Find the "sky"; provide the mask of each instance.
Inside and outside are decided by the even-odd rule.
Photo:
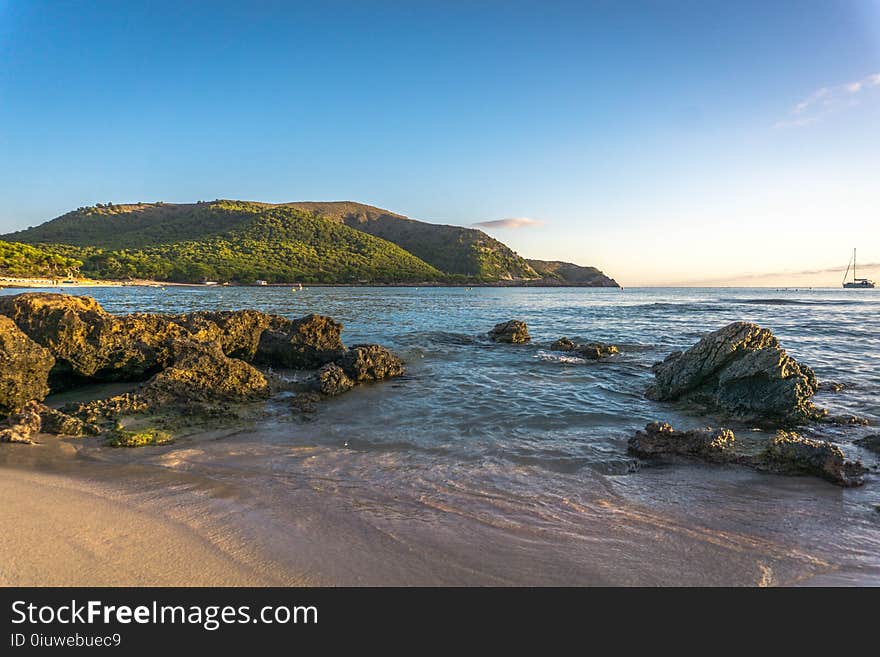
[[[860,272],[880,279],[880,0],[582,2],[458,0],[442,2],[103,2],[0,0],[0,233],[36,225],[72,209],[101,202],[188,202],[224,198],[277,202],[352,199],[430,222],[480,226],[525,257],[564,260],[598,267],[625,285],[839,285],[852,248],[859,247]]]

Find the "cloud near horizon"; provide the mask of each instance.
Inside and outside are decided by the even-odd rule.
[[[790,112],[789,118],[776,122],[775,127],[780,128],[803,127],[817,122],[829,113],[858,104],[859,100],[856,95],[866,90],[880,86],[880,73],[874,73],[856,81],[829,87],[823,87],[815,91],[794,106]]]
[[[518,229],[520,228],[542,226],[544,222],[536,219],[525,217],[515,217],[496,220],[484,221],[471,224],[474,226],[485,228]]]

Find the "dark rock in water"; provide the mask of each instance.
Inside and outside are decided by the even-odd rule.
[[[343,354],[336,362],[350,379],[356,382],[376,381],[405,374],[405,368],[401,360],[385,347],[373,344],[364,344],[362,345],[355,345]]]
[[[643,458],[677,457],[709,463],[742,465],[764,472],[788,475],[810,475],[819,477],[841,486],[858,486],[863,484],[863,476],[866,470],[861,463],[846,460],[840,448],[828,442],[809,439],[792,432],[780,431],[768,440],[763,449],[756,451],[738,441],[731,430],[710,428],[676,432],[669,424],[655,422],[647,425],[644,431],[638,431],[628,441],[628,452]]]
[[[562,337],[552,343],[550,347],[551,350],[563,352],[572,351],[576,349],[578,345],[572,340],[566,337]]]
[[[227,357],[217,343],[202,343],[191,341],[179,341],[172,345],[174,356],[173,364],[157,374],[144,385],[140,394],[154,409],[166,403],[197,402],[243,402],[266,398],[269,393],[268,383],[263,374],[244,361]]]
[[[496,325],[493,329],[488,332],[489,337],[493,342],[518,344],[529,342],[531,338],[528,332],[526,323],[518,320],[511,320]]]
[[[255,355],[255,361],[264,364],[292,368],[316,368],[334,360],[345,348],[341,340],[342,325],[329,317],[313,314],[298,320],[289,320],[279,317],[273,317],[270,325],[261,335]]]
[[[48,383],[49,373],[56,361],[49,351],[32,340],[24,334],[10,318],[0,315],[0,415],[4,416],[22,409],[26,403],[32,400],[42,401],[49,392]]]
[[[780,474],[799,475],[812,475],[820,477],[839,485],[848,487],[863,485],[863,476],[867,470],[858,462],[846,461],[842,450],[832,443],[805,438],[793,432],[779,431],[768,443],[764,451],[755,457],[753,464],[757,469]]]
[[[629,453],[642,458],[654,458],[662,456],[678,456],[719,463],[730,462],[735,459],[733,448],[735,441],[734,433],[728,429],[715,429],[709,428],[686,431],[676,431],[667,423],[654,422],[647,425],[644,431],[638,431],[628,442]]]
[[[100,430],[95,424],[86,422],[79,418],[46,406],[41,404],[39,411],[41,422],[41,432],[74,437],[79,437],[98,434]]]
[[[810,399],[818,388],[816,377],[811,369],[788,356],[770,331],[751,323],[736,322],[705,336],[686,352],[673,352],[661,363],[654,364],[655,383],[647,390],[647,397],[658,401],[683,400],[695,403],[744,421],[782,425],[796,424],[821,418],[825,413],[813,405]]]
[[[40,403],[35,401],[29,401],[17,412],[10,415],[0,428],[0,442],[31,444],[35,443],[31,437],[41,431]]]
[[[597,360],[620,352],[616,345],[601,343],[576,343],[569,338],[563,337],[551,344],[550,350],[566,352],[573,352],[579,357],[590,360]]]
[[[855,444],[867,450],[880,454],[880,434],[873,434],[854,441]]]
[[[868,426],[870,423],[868,419],[858,416],[846,414],[841,414],[839,415],[827,415],[820,418],[822,422],[830,424],[846,426],[848,425],[863,426]]]
[[[844,383],[828,381],[823,381],[819,383],[818,388],[819,391],[834,392],[834,393],[839,392],[846,390],[849,386]]]
[[[317,388],[323,395],[333,396],[341,394],[351,389],[356,383],[345,372],[340,366],[334,363],[329,363],[321,368],[317,374]]]
[[[302,413],[307,414],[315,413],[322,398],[320,394],[313,392],[301,392],[293,397],[292,402],[291,402],[294,409]]]

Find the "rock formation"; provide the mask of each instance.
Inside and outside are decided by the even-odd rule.
[[[672,457],[717,464],[735,464],[774,474],[817,476],[841,486],[858,486],[863,484],[866,470],[859,462],[847,461],[841,449],[829,442],[808,439],[792,432],[779,431],[768,439],[763,446],[740,441],[731,430],[706,428],[686,431],[676,431],[667,423],[654,422],[647,425],[644,431],[638,431],[629,439],[628,449],[631,454],[642,458],[651,459]]]
[[[646,393],[650,399],[661,401],[684,400],[743,421],[780,425],[796,424],[822,417],[825,413],[815,407],[810,399],[818,388],[817,378],[811,369],[789,357],[770,331],[750,323],[736,322],[705,336],[686,352],[673,352],[662,362],[654,365],[655,382]]]
[[[0,315],[0,417],[21,410],[27,402],[33,400],[41,401],[49,392],[48,381],[49,372],[56,362],[49,351],[26,336],[10,318]]]

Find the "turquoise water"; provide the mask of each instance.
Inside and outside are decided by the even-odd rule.
[[[183,490],[201,490],[203,504],[221,504],[215,490],[222,486],[223,517],[285,564],[311,572],[319,583],[713,584],[802,583],[880,583],[880,478],[872,473],[863,489],[844,490],[810,478],[782,478],[739,469],[684,465],[639,467],[626,453],[626,439],[646,422],[663,419],[681,427],[718,425],[717,421],[644,399],[652,365],[673,350],[687,348],[703,334],[737,320],[753,321],[772,330],[792,356],[814,368],[821,380],[845,383],[844,392],[817,394],[817,405],[867,418],[873,427],[826,427],[822,435],[839,443],[849,455],[876,466],[876,458],[851,444],[880,425],[880,294],[873,290],[396,288],[175,288],[105,288],[88,291],[112,312],[254,308],[295,318],[314,311],[343,321],[345,343],[378,342],[392,348],[407,361],[408,375],[392,382],[364,387],[327,402],[307,421],[288,411],[286,400],[275,400],[270,417],[255,428],[221,440],[124,453],[88,446],[79,451],[84,462],[137,465],[139,477],[158,487],[168,477],[195,477]],[[549,351],[549,343],[562,336],[618,344],[622,354],[602,362],[583,362]],[[513,318],[527,321],[533,339],[530,345],[495,345],[483,336],[495,323]]]

